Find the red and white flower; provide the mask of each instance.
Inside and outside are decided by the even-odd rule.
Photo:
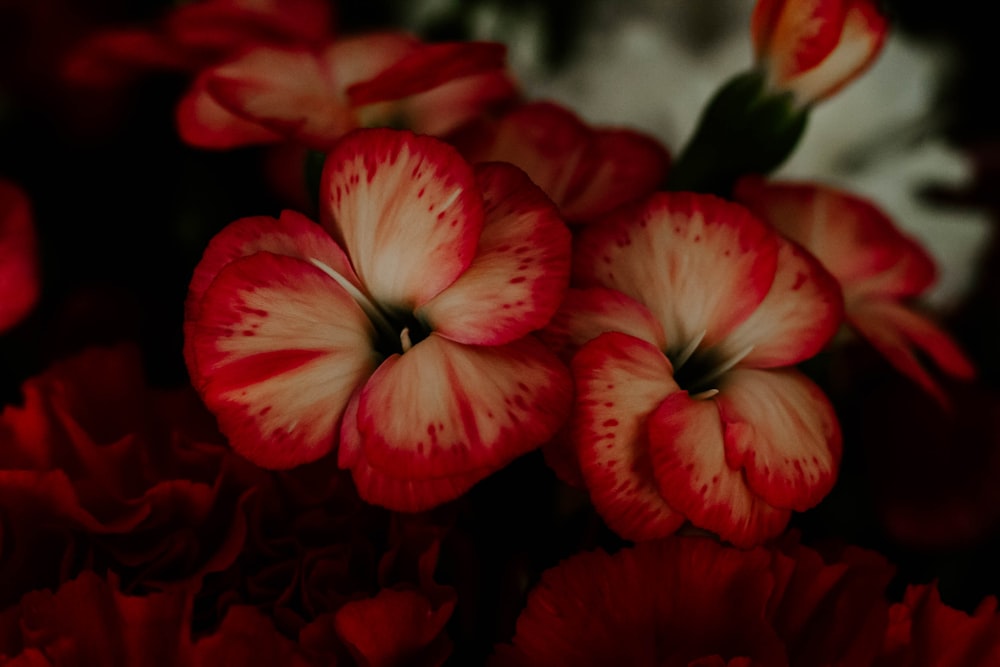
[[[404,33],[371,33],[310,46],[259,45],[201,73],[178,107],[177,118],[181,138],[194,146],[219,149],[287,141],[324,151],[348,131],[361,127],[402,126],[424,134],[444,134],[514,96],[517,88],[505,70],[506,49],[502,44],[478,42],[426,44]]]
[[[333,26],[332,8],[328,0],[206,0],[176,6],[154,26],[133,26],[100,31],[79,43],[67,58],[63,68],[66,78],[77,85],[109,87],[121,85],[145,70],[162,70],[197,71],[232,56],[249,47],[262,44],[317,44],[331,37]]]
[[[618,206],[651,194],[665,179],[670,161],[669,153],[655,138],[632,130],[615,128],[591,128],[571,111],[552,102],[535,102],[517,107],[497,120],[485,118],[464,128],[453,140],[469,161],[505,161],[520,167],[556,204],[567,223],[594,221]]]
[[[39,285],[36,235],[28,198],[22,190],[11,182],[0,178],[0,332],[12,327],[24,318],[34,306],[39,296]]]
[[[756,544],[781,532],[793,511],[814,506],[833,486],[840,458],[841,434],[832,408],[818,386],[790,367],[818,352],[840,324],[842,304],[837,284],[807,252],[777,235],[743,208],[708,195],[657,194],[582,230],[574,259],[575,288],[545,334],[566,354],[582,344],[572,361],[577,393],[572,438],[581,472],[596,508],[612,529],[628,539],[648,539],[673,533],[685,519],[739,546]]]
[[[530,333],[546,324],[562,300],[569,274],[569,233],[547,198],[516,168],[498,163],[473,169],[449,146],[431,138],[393,130],[360,130],[341,140],[327,158],[322,184],[322,227],[288,210],[277,220],[263,217],[238,220],[215,237],[193,275],[187,307],[187,359],[193,381],[237,451],[263,467],[286,468],[322,457],[337,448],[340,466],[351,469],[362,498],[394,509],[419,510],[456,498],[478,481],[548,439],[568,415],[572,390],[568,370]]]
[[[888,31],[888,21],[880,11],[875,0],[758,0],[751,19],[751,34],[758,65],[766,73],[769,86],[774,90],[792,92],[799,104],[807,105],[830,96],[863,72],[874,60],[880,51]]]
[[[930,319],[904,304],[905,300],[918,296],[932,286],[936,273],[933,261],[919,243],[900,232],[888,217],[869,201],[857,196],[818,184],[789,182],[767,182],[757,177],[747,177],[739,182],[734,193],[737,199],[771,224],[787,237],[806,246],[839,281],[844,294],[847,322],[868,341],[896,368],[945,404],[947,399],[916,353],[924,354],[946,373],[957,378],[970,379],[976,374],[972,364],[952,339]]]

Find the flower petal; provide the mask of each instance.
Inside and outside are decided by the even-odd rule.
[[[275,143],[282,140],[282,135],[255,122],[239,116],[220,104],[206,87],[212,72],[206,72],[199,75],[181,99],[176,109],[176,121],[178,132],[182,140],[188,144],[200,148],[225,150],[249,145]]]
[[[841,430],[832,406],[819,388],[803,375],[793,370],[764,370],[735,368],[725,376],[716,401],[724,425],[726,458],[729,467],[735,470],[744,468],[747,486],[772,506],[803,511],[817,504],[833,488],[841,456]]]
[[[220,105],[234,114],[280,135],[320,150],[328,148],[342,135],[355,127],[353,116],[336,89],[331,73],[332,65],[328,62],[330,50],[319,52],[299,47],[286,48],[262,46],[247,51],[239,57],[205,72],[205,88]]]
[[[472,161],[506,161],[521,167],[537,185],[552,198],[568,221],[577,222],[596,219],[621,204],[651,193],[665,176],[670,156],[653,138],[626,130],[593,130],[570,110],[548,101],[520,105],[490,126],[486,121],[462,130],[455,139]]]
[[[898,296],[910,296],[920,293],[930,285],[934,278],[933,262],[917,243],[902,234],[888,217],[871,202],[861,197],[821,185],[805,182],[769,182],[757,176],[741,178],[734,191],[734,197],[788,238],[802,245],[841,283],[846,300],[871,293]]]
[[[212,49],[222,53],[231,53],[248,46],[263,42],[309,43],[319,41],[327,37],[331,32],[333,19],[330,4],[322,0],[253,0],[240,2],[199,2],[174,7],[166,19],[166,26],[172,41],[197,49]]]
[[[450,642],[444,634],[444,628],[455,607],[455,599],[450,599],[439,605],[434,605],[423,592],[415,590],[398,590],[383,588],[372,598],[348,601],[335,612],[334,625],[336,632],[357,660],[357,664],[373,667],[391,667],[405,664],[442,664],[449,654]],[[429,662],[425,663],[421,657],[428,657]]]
[[[322,197],[329,197],[324,220],[336,239],[342,239],[353,266],[372,297],[383,306],[409,310],[426,302],[456,280],[473,260],[483,224],[483,205],[471,168],[452,147],[432,138],[394,130],[374,129],[358,131],[341,140],[327,158],[323,173]]]
[[[670,362],[660,350],[643,341],[625,334],[613,332],[603,334],[583,346],[573,360],[572,367],[576,385],[577,401],[572,421],[572,431],[581,471],[595,507],[608,526],[624,538],[634,540],[653,539],[671,534],[683,523],[684,517],[664,501],[657,488],[649,455],[649,443],[646,428],[648,417],[667,396],[680,390],[674,380]]]
[[[371,465],[394,477],[423,479],[467,474],[479,468],[497,469],[548,440],[568,416],[572,393],[571,379],[566,368],[540,343],[529,336],[499,347],[465,346],[433,333],[404,354],[387,358],[363,389],[359,407],[358,424],[366,457]]]
[[[624,129],[602,129],[595,132],[590,146],[584,158],[584,164],[588,166],[586,180],[565,205],[562,213],[570,220],[593,221],[619,206],[654,192],[666,177],[671,160],[665,148],[651,136]]]
[[[476,255],[468,269],[453,284],[417,310],[416,315],[430,323],[434,331],[456,342],[471,344],[495,345],[509,342],[545,325],[559,307],[568,284],[570,265],[570,234],[547,197],[519,170],[509,165],[498,163],[477,167],[477,179],[484,197],[485,220]]]
[[[491,473],[490,469],[478,469],[456,476],[416,479],[409,477],[395,477],[371,466],[365,455],[357,420],[358,408],[361,392],[357,390],[344,411],[340,431],[340,441],[338,451],[338,466],[343,469],[350,469],[359,497],[366,502],[399,512],[421,512],[460,497],[474,485]]]
[[[703,346],[708,347],[717,343],[757,308],[770,288],[775,274],[778,250],[778,237],[743,208],[712,196],[689,193],[657,193],[640,204],[619,209],[600,224],[588,226],[581,233],[574,257],[574,277],[583,286],[601,285],[619,290],[647,306],[663,326],[671,353],[676,353],[704,333]]]
[[[39,298],[40,286],[39,282],[36,234],[28,198],[21,189],[8,181],[0,179],[0,332],[12,327],[28,314]]]
[[[205,293],[202,309],[193,329],[194,351],[202,378],[201,394],[236,451],[262,467],[287,468],[320,458],[335,447],[338,422],[352,392],[370,375],[378,363],[372,345],[374,334],[368,319],[344,289],[320,269],[299,259],[263,252],[227,264]]]
[[[593,287],[581,289],[569,289],[561,306],[547,326],[539,334],[539,338],[563,359],[568,362],[583,344],[603,333],[614,331],[624,333],[644,341],[661,350],[665,350],[667,346],[661,325],[644,305],[618,291],[601,287]]]
[[[916,349],[924,353],[944,372],[958,378],[969,380],[975,376],[975,367],[949,335],[930,320],[896,301],[887,299],[869,298],[850,303],[847,315],[849,323],[883,355],[898,371],[911,378],[943,404],[947,406],[947,400],[940,388],[915,354]]]
[[[355,286],[360,287],[360,281],[354,273],[345,254],[328,235],[324,229],[301,214],[290,210],[284,210],[278,219],[265,216],[243,218],[228,225],[211,240],[194,271],[185,303],[185,356],[194,385],[198,386],[198,374],[195,357],[191,348],[191,329],[199,318],[204,294],[217,275],[226,265],[239,258],[263,251],[310,261],[317,261],[338,273]]]
[[[723,539],[741,547],[755,546],[781,533],[790,518],[790,511],[772,507],[749,489],[740,470],[727,466],[722,424],[718,408],[713,401],[691,399],[685,391],[669,395],[652,414],[648,423],[651,458],[660,493],[669,505],[685,515],[695,526],[713,531]]]
[[[838,329],[843,319],[843,301],[839,284],[810,254],[796,244],[781,239],[777,270],[771,289],[759,307],[731,333],[725,339],[716,350],[721,358],[731,358],[752,346],[752,351],[741,359],[741,366],[765,368],[793,365],[811,357],[821,350]]]
[[[457,79],[505,67],[506,55],[506,46],[500,43],[482,42],[453,42],[449,43],[425,44],[414,50],[372,79],[354,84],[347,89],[347,95],[352,106],[361,106],[391,100],[396,100],[420,93]]]

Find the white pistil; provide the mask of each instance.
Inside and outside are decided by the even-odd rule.
[[[379,308],[354,285],[336,271],[318,259],[309,258],[310,262],[338,283],[355,301],[359,305],[375,326],[390,335],[394,335],[394,328]]]
[[[400,333],[401,348],[404,353],[408,351],[412,348],[412,344],[408,327],[404,327]]]
[[[690,397],[695,400],[705,400],[713,397],[719,393],[718,389],[713,388],[696,394]]]
[[[707,333],[707,330],[702,330],[676,357],[673,363],[675,373],[689,360]]]
[[[714,380],[721,376],[736,365],[749,354],[754,349],[754,345],[749,345],[741,350],[720,365],[715,367],[710,373],[700,380],[700,384],[704,384]]]

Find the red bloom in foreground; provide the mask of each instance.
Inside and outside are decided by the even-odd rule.
[[[567,222],[583,222],[595,220],[618,206],[651,194],[665,179],[670,160],[668,153],[654,138],[631,130],[587,127],[572,111],[552,103],[537,102],[517,107],[498,120],[485,119],[462,130],[454,139],[465,156],[473,162],[492,161],[510,162],[523,169],[529,176],[556,204]]]
[[[878,9],[876,0],[758,0],[751,19],[751,34],[758,65],[766,73],[769,86],[774,90],[791,92],[800,104],[810,104],[831,95],[855,78],[872,63],[880,51],[888,31],[888,22]]]
[[[840,283],[844,294],[847,322],[868,341],[896,368],[944,403],[946,399],[937,384],[923,366],[916,352],[924,353],[946,374],[970,380],[975,374],[972,364],[949,336],[930,320],[904,304],[904,300],[921,295],[933,282],[936,276],[933,261],[917,242],[903,235],[886,215],[865,199],[831,188],[809,183],[769,183],[757,177],[747,177],[737,184],[735,195],[741,202],[770,223],[788,238],[800,243],[813,253]]]
[[[0,179],[0,333],[10,328],[23,319],[36,303],[39,295],[39,284],[35,230],[27,197],[18,187],[8,181]]]
[[[339,446],[339,465],[351,469],[360,494],[367,501],[411,512],[456,498],[478,481],[548,439],[568,415],[572,385],[566,367],[529,333],[547,324],[563,296],[569,273],[569,234],[547,198],[517,169],[500,163],[472,169],[450,146],[431,138],[390,130],[361,130],[342,140],[326,159],[322,191],[324,228],[288,211],[280,219],[250,218],[235,222],[214,238],[192,278],[187,310],[188,364],[194,382],[236,450],[263,467],[286,468],[323,457]]]
[[[674,538],[640,544],[611,555],[601,552],[579,554],[546,571],[529,596],[511,644],[498,646],[490,667],[584,667],[620,664],[640,667],[814,667],[821,665],[841,667],[976,667],[994,664],[1000,645],[1000,620],[991,597],[973,617],[943,606],[932,587],[910,587],[903,604],[890,606],[883,596],[893,570],[879,555],[850,547],[828,564],[814,551],[793,543],[772,551],[759,548],[747,552],[725,547],[705,538]]]
[[[611,528],[627,539],[642,540],[671,534],[686,519],[738,545],[754,545],[781,532],[793,511],[814,506],[833,487],[839,463],[841,440],[837,419],[821,390],[790,366],[814,355],[836,330],[841,318],[841,298],[835,282],[809,254],[783,239],[741,207],[710,196],[662,193],[581,230],[574,260],[574,279],[581,289],[572,290],[545,335],[566,353],[583,344],[572,360],[577,395],[571,433],[582,475],[595,507]]]
[[[329,42],[315,47],[284,47],[264,45],[247,50],[231,60],[203,71],[178,107],[178,127],[184,141],[203,148],[231,148],[244,145],[289,141],[318,150],[327,150],[346,132],[360,127],[403,126],[423,134],[445,134],[482,113],[490,107],[509,100],[517,90],[504,68],[505,48],[502,44],[481,42],[425,44],[411,36],[399,33],[373,33]]]

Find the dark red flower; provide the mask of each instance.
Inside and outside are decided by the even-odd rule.
[[[114,576],[107,581],[89,570],[55,590],[31,592],[0,615],[0,664],[24,667],[207,667],[260,664],[301,667],[320,664],[309,662],[295,644],[277,633],[269,621],[253,608],[234,606],[214,633],[197,640],[192,639],[190,623],[193,591],[182,589],[135,596],[122,593]]]
[[[849,547],[827,563],[817,552],[790,540],[771,549],[740,551],[704,538],[675,537],[629,547],[611,556],[603,552],[581,553],[546,571],[529,596],[511,644],[498,646],[490,667],[570,666],[579,667],[625,664],[637,667],[743,666],[780,667],[986,667],[1000,655],[1000,615],[995,613],[996,601],[989,597],[972,617],[942,605],[934,587],[910,587],[903,603],[890,607],[883,594],[894,571],[879,554]]]
[[[112,348],[94,348],[59,363],[23,385],[24,405],[6,407],[0,417],[0,512],[5,539],[0,544],[0,599],[9,603],[31,588],[56,585],[87,563],[116,570],[126,584],[182,582],[229,565],[243,543],[244,523],[239,507],[253,468],[222,447],[211,419],[192,392],[156,392],[146,386],[137,349],[128,345]]]

